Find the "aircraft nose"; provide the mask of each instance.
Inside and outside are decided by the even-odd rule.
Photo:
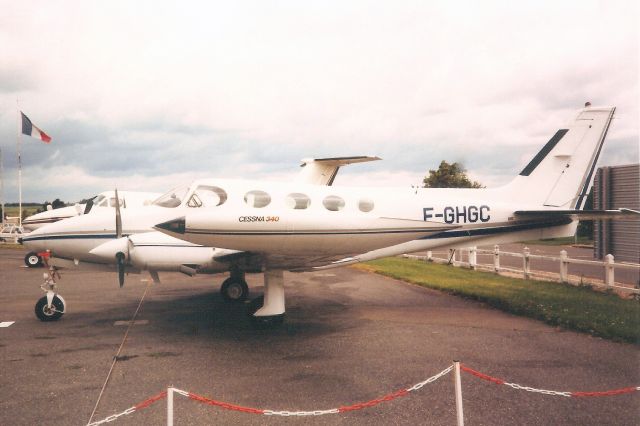
[[[164,230],[174,233],[184,234],[186,227],[186,222],[185,217],[178,218],[155,225],[153,229]]]

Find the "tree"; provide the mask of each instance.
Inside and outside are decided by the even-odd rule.
[[[480,183],[476,181],[472,181],[467,177],[465,168],[461,163],[455,162],[451,164],[444,160],[440,164],[438,170],[429,170],[429,175],[423,179],[423,188],[483,188],[484,186]]]
[[[66,204],[58,198],[57,198],[50,204],[52,204],[52,208],[55,209],[63,207],[65,207]]]

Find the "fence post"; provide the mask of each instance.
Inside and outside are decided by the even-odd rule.
[[[173,405],[174,388],[172,387],[168,387],[167,390],[167,426],[173,426],[173,414],[174,410]]]
[[[495,273],[499,273],[500,267],[500,256],[499,245],[496,244],[494,247],[494,271]]]
[[[457,425],[459,426],[463,426],[464,424],[463,404],[462,399],[461,385],[460,362],[455,360],[454,361],[454,374],[455,396],[456,405]]]
[[[477,246],[473,246],[469,248],[468,261],[469,259],[469,265],[472,270],[476,270],[477,264]]]
[[[433,256],[432,251],[429,250],[428,252],[427,250],[426,261],[429,262],[433,261]]]
[[[614,283],[614,257],[611,253],[605,256],[604,269],[605,267],[605,284],[609,289]]]
[[[560,279],[562,283],[567,283],[568,281],[568,260],[567,262],[568,255],[566,250],[561,250],[560,255]]]
[[[530,257],[529,259],[530,250],[528,247],[524,247],[523,252],[523,269],[524,279],[529,279],[530,277]]]

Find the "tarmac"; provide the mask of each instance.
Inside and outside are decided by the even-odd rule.
[[[171,385],[207,397],[249,407],[288,411],[329,409],[370,400],[410,386],[442,371],[455,359],[483,373],[526,386],[563,391],[600,391],[640,385],[639,346],[608,341],[552,327],[536,321],[511,315],[475,302],[349,268],[313,273],[286,273],[287,315],[284,326],[276,329],[254,329],[242,304],[225,304],[218,292],[223,275],[189,277],[178,274],[161,274],[161,284],[151,284],[147,275],[128,275],[124,288],[119,289],[115,273],[63,272],[58,289],[67,302],[67,312],[58,322],[42,323],[34,316],[34,304],[43,294],[39,287],[44,269],[23,267],[23,251],[0,249],[0,322],[16,322],[0,329],[0,424],[86,425],[132,316],[147,288],[148,292],[119,357],[93,420],[99,420],[135,405]],[[462,392],[466,425],[529,424],[631,425],[640,423],[640,392],[596,398],[571,398],[526,392],[491,383],[463,373]],[[317,417],[273,417],[226,410],[175,396],[175,424],[275,424],[418,424],[451,425],[456,421],[452,374],[407,395],[363,410]],[[166,399],[118,420],[112,424],[166,424]],[[247,275],[253,298],[263,293],[262,278],[258,275]]]

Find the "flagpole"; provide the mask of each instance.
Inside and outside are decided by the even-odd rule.
[[[2,225],[2,229],[4,229],[5,223],[5,215],[6,215],[4,195],[4,172],[3,159],[2,150],[0,147],[0,199],[2,215],[2,220],[1,218]]]
[[[21,119],[18,99],[16,96],[16,105],[18,114],[17,119],[17,147],[18,169],[18,177],[19,199],[19,227],[22,228],[22,194],[21,177],[22,173],[21,150],[22,131],[21,126]]]

